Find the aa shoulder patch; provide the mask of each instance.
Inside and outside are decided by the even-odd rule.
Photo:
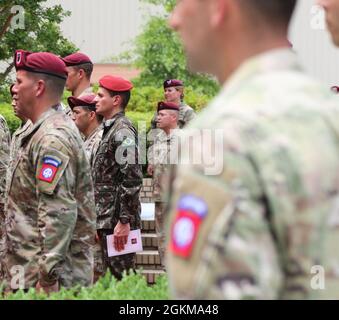
[[[195,196],[191,195],[185,195],[180,199],[178,203],[176,216],[171,230],[170,250],[174,253],[173,254],[187,259],[190,255],[197,235],[201,224],[208,212],[208,208],[206,202],[199,198]]]
[[[38,176],[39,180],[44,181],[50,183],[52,183],[56,174],[57,173],[62,162],[54,157],[49,156],[45,156],[43,159],[42,167]]]

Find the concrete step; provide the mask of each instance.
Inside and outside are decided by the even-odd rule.
[[[154,219],[153,221],[142,220],[141,223],[141,228],[144,233],[153,232],[155,232],[155,223]]]
[[[156,233],[143,233],[141,234],[142,240],[142,244],[145,252],[146,248],[149,250],[157,250],[158,246],[158,242],[157,235]]]
[[[141,252],[138,252],[136,255],[136,263],[138,266],[151,265],[161,265],[159,253],[157,250],[145,250]]]
[[[163,270],[155,270],[151,269],[149,270],[142,270],[142,272],[141,272],[146,278],[147,283],[149,284],[153,284],[155,283],[157,278],[162,275],[164,275],[167,273]]]

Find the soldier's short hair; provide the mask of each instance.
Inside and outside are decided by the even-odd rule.
[[[273,25],[281,25],[285,26],[289,24],[291,18],[295,8],[297,0],[238,0],[240,5],[247,10],[250,15],[257,17],[259,16],[264,19],[268,22]]]
[[[47,74],[39,73],[33,73],[29,72],[28,74],[36,80],[43,80],[45,83],[48,94],[54,98],[62,99],[61,98],[62,96],[64,91],[66,80],[67,79],[64,79],[53,76]]]
[[[78,70],[83,69],[87,79],[90,79],[91,76],[93,71],[93,64],[91,63],[85,63],[81,64],[72,66],[74,68],[78,71]]]
[[[109,93],[111,97],[113,97],[117,95],[121,96],[122,100],[122,101],[121,107],[124,111],[127,106],[130,99],[130,95],[131,95],[130,91],[115,91],[107,90]]]

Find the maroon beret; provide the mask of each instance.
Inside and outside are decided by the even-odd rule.
[[[99,82],[100,86],[106,89],[111,91],[122,92],[132,90],[133,86],[131,82],[121,77],[107,75],[103,77],[99,80]]]
[[[184,86],[183,82],[181,80],[173,79],[167,79],[169,80],[165,80],[163,84],[164,89],[170,87]]]
[[[331,89],[334,93],[339,93],[339,87],[337,86],[332,86]]]
[[[158,112],[162,110],[170,110],[179,111],[179,105],[176,104],[171,102],[164,102],[162,101],[158,103],[158,107],[157,110]]]
[[[63,58],[62,59],[66,65],[67,66],[74,66],[87,63],[91,63],[92,65],[92,62],[88,56],[82,53],[78,52],[76,53],[74,53]]]
[[[95,111],[96,109],[96,103],[94,100],[96,96],[97,95],[91,94],[87,95],[85,95],[77,98],[73,96],[72,96],[67,99],[68,101],[68,103],[72,110],[75,106],[79,106],[83,107],[84,106],[89,108],[90,110]]]
[[[64,79],[66,79],[68,74],[64,62],[57,56],[51,53],[47,52],[32,52],[21,50],[17,50],[15,53],[14,62],[16,70],[25,70],[30,72],[46,74]]]

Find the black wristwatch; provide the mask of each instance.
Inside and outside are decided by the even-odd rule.
[[[127,217],[120,217],[119,220],[121,224],[126,224],[130,222],[130,219]]]

